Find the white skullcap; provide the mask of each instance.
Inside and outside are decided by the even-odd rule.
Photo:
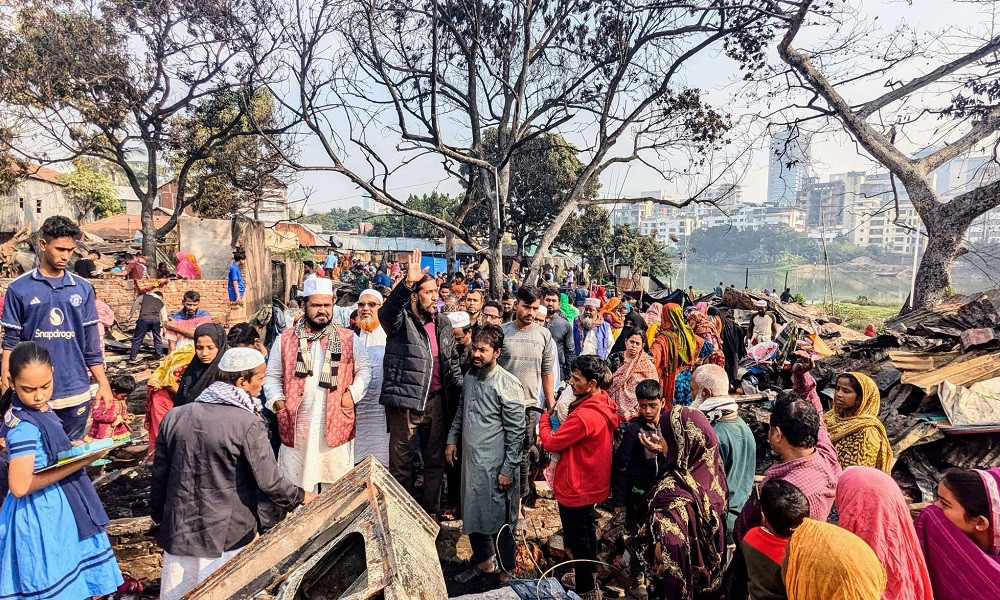
[[[381,293],[374,289],[368,288],[361,292],[359,296],[359,301],[361,297],[367,296],[371,296],[377,299],[380,304],[384,302],[384,299]]]
[[[447,314],[447,316],[451,322],[452,326],[457,329],[469,327],[471,324],[471,319],[469,313],[462,311],[458,311]]]
[[[587,298],[584,303],[584,306],[587,307],[600,308],[601,304],[599,299],[595,298]]]
[[[755,306],[760,307],[767,307],[768,305],[767,301],[765,300],[759,300],[755,302]]]
[[[259,351],[253,348],[241,347],[228,348],[219,363],[219,370],[226,372],[234,372],[236,373],[251,370],[265,364],[265,358]]]
[[[548,312],[547,307],[543,305],[541,305],[536,309],[538,314],[542,316],[547,316]]]
[[[332,280],[327,278],[313,277],[309,277],[304,282],[302,292],[302,297],[308,297],[314,295],[322,295],[334,297],[333,285]]]

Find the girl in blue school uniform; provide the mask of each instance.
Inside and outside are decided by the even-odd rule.
[[[40,473],[35,472],[56,462],[56,455],[72,446],[59,420],[48,407],[53,385],[53,369],[48,350],[34,342],[22,342],[10,352],[9,367],[11,409],[6,413],[0,433],[4,436],[9,457],[8,478],[9,490],[0,509],[0,600],[37,600],[58,599],[79,600],[114,593],[123,580],[105,531],[109,519],[84,468],[88,461],[78,461]]]

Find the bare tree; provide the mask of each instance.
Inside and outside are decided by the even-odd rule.
[[[902,26],[879,36],[873,26],[858,19],[852,6],[835,7],[831,3],[806,0],[785,3],[787,27],[778,45],[778,54],[791,70],[781,75],[797,99],[793,102],[794,121],[820,124],[832,121],[848,132],[859,147],[883,166],[903,185],[927,232],[927,246],[917,272],[913,304],[916,308],[938,303],[950,290],[952,265],[963,252],[963,238],[975,218],[1000,205],[1000,181],[984,181],[948,200],[941,199],[934,185],[933,172],[947,162],[977,148],[989,148],[995,160],[1000,126],[1000,36],[995,35],[996,22],[983,25],[984,36],[952,29],[926,36]],[[798,46],[801,32],[809,24],[828,25],[835,31],[807,51]],[[871,83],[884,83],[884,91],[872,99],[847,98],[869,88]],[[931,149],[914,158],[904,150],[920,139]],[[914,76],[914,62],[923,73]],[[931,62],[929,70],[919,63]]]
[[[324,165],[296,164],[301,169],[338,172],[380,203],[406,214],[423,218],[481,251],[490,265],[492,290],[502,289],[502,244],[507,228],[512,164],[517,153],[534,139],[553,132],[572,137],[584,163],[560,210],[542,235],[532,267],[535,275],[560,229],[603,171],[615,164],[641,163],[661,173],[665,159],[684,166],[666,168],[677,173],[699,167],[705,153],[715,148],[730,125],[726,116],[706,105],[698,88],[687,87],[681,79],[690,60],[714,47],[747,67],[759,65],[772,32],[769,13],[756,7],[708,1],[621,2],[614,0],[566,0],[506,2],[495,0],[294,0],[274,21],[275,39],[282,39],[287,50],[280,66],[296,89],[275,96],[290,98],[285,108],[319,139],[331,162]],[[391,191],[390,179],[423,159],[437,162],[466,189],[459,215],[478,205],[487,216],[488,234],[483,243],[461,226],[409,209]],[[496,138],[485,143],[486,131]]]
[[[261,19],[248,17],[240,0],[161,0],[137,3],[126,0],[109,0],[99,5],[88,1],[35,0],[6,15],[0,30],[0,103],[23,124],[24,137],[11,143],[16,155],[46,164],[87,157],[110,162],[121,172],[140,201],[144,254],[153,259],[157,240],[172,229],[185,208],[197,200],[214,179],[225,177],[225,173],[205,173],[201,167],[215,152],[237,137],[257,134],[244,126],[256,83],[250,78],[256,71],[247,57],[264,55],[259,49],[249,54],[245,45],[259,40],[252,28]],[[214,122],[194,136],[184,134],[185,116],[225,91],[248,98],[227,112],[216,112]],[[176,186],[177,205],[166,224],[156,229],[152,218],[160,187],[172,178]],[[182,136],[185,142],[184,152],[170,152]]]

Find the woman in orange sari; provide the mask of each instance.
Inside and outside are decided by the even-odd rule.
[[[683,318],[681,307],[675,303],[668,303],[663,309],[659,332],[651,347],[651,352],[663,390],[666,408],[672,407],[675,394],[675,384],[678,374],[693,365],[700,352],[702,344]]]
[[[724,367],[725,365],[725,357],[722,346],[722,341],[713,319],[699,310],[689,310],[686,316],[688,324],[697,336],[709,342],[714,346],[711,354],[706,361],[701,362],[701,364],[713,364]]]

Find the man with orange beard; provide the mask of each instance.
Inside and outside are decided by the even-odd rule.
[[[386,421],[386,411],[379,401],[382,386],[383,366],[386,344],[386,335],[379,322],[378,311],[384,300],[380,292],[373,289],[366,289],[360,293],[357,305],[356,324],[359,336],[367,350],[372,369],[372,379],[363,397],[355,406],[356,425],[357,431],[355,441],[355,458],[356,464],[368,456],[374,456],[386,467],[389,463],[389,436]]]

